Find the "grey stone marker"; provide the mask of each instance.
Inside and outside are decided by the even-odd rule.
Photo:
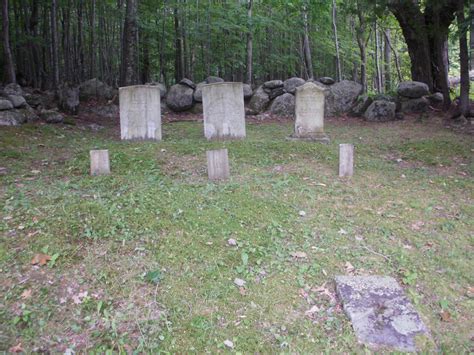
[[[428,331],[420,317],[394,278],[382,276],[335,276],[337,293],[343,304],[344,309],[351,321],[358,340],[375,350],[383,348],[392,348],[402,351],[417,351],[415,337],[422,335],[429,336]]]
[[[243,84],[239,82],[226,82],[222,83],[216,83],[204,85],[202,89],[202,93],[204,120],[204,135],[208,140],[215,139],[240,139],[246,137],[245,117]]]
[[[305,84],[296,88],[295,109],[295,120],[294,133],[287,139],[294,140],[304,140],[315,141],[325,143],[329,143],[329,138],[324,132],[324,119],[325,89],[311,82]]]
[[[109,154],[108,150],[90,150],[90,174],[94,176],[99,175],[106,175],[110,174]]]
[[[158,86],[144,85],[138,85],[134,86],[123,87],[119,88],[121,140],[161,140],[162,136],[161,129],[161,113],[160,90]]]
[[[349,177],[353,176],[354,156],[354,146],[351,144],[339,144],[339,177]]]
[[[230,171],[228,157],[228,153],[227,149],[222,149],[218,150],[211,150],[206,152],[207,158],[207,162],[208,176],[209,180],[215,181],[216,180],[224,180],[228,179],[230,175]]]

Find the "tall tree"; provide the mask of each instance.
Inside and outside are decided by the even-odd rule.
[[[138,60],[137,45],[138,23],[137,13],[138,9],[138,0],[126,0],[126,13],[125,17],[122,50],[121,73],[121,78],[120,82],[122,86],[126,86],[136,84],[138,83],[137,72],[138,74]]]
[[[464,10],[464,0],[458,0],[457,19],[458,28],[460,33],[459,37],[461,77],[461,81],[460,102],[459,107],[462,115],[468,116],[470,110],[469,99],[470,80],[469,75],[469,56],[467,40],[467,25],[465,21]]]
[[[10,46],[9,25],[9,21],[8,0],[2,0],[2,39],[4,58],[4,68],[5,82],[10,83],[16,83],[15,68]]]
[[[332,0],[332,20],[333,26],[334,38],[336,57],[336,73],[337,81],[343,80],[342,79],[341,62],[340,58],[339,49],[339,42],[337,28],[337,13],[336,0]]]
[[[246,63],[246,83],[251,85],[253,77],[253,31],[252,20],[253,0],[248,0],[247,9],[248,33],[247,31]]]
[[[312,58],[311,51],[309,34],[308,5],[306,0],[303,3],[302,12],[304,29],[303,38],[303,46],[304,60],[306,72],[306,75],[309,80],[314,78]]]
[[[390,38],[391,34],[390,29],[386,29],[384,32],[385,41],[384,42],[384,64],[385,90],[386,92],[390,91],[391,87],[391,51]]]
[[[51,45],[52,67],[52,84],[54,89],[57,89],[59,82],[59,55],[58,51],[57,22],[57,0],[51,0],[51,8],[50,13],[51,19],[51,23],[50,27],[51,31]]]
[[[444,107],[448,108],[451,102],[449,94],[447,62],[447,43],[449,27],[453,21],[457,7],[457,0],[426,0],[424,3],[424,12],[421,2],[409,0],[388,0],[388,4],[390,9],[399,22],[401,28],[408,47],[411,63],[411,71],[413,80],[421,81],[426,83],[432,91],[442,91],[444,98]]]

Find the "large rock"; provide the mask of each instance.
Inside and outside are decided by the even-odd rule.
[[[190,87],[186,85],[176,84],[170,87],[170,89],[167,95],[167,106],[173,111],[178,112],[185,111],[192,108],[194,102],[193,97],[194,90]]]
[[[251,98],[253,94],[253,92],[252,88],[250,84],[243,84],[244,99],[246,100]]]
[[[55,124],[56,123],[62,123],[64,120],[64,116],[60,113],[56,111],[52,110],[45,110],[40,113],[40,118],[46,122],[47,123],[51,123]]]
[[[271,105],[270,110],[273,114],[281,116],[289,117],[293,117],[295,114],[295,96],[289,93],[285,93],[274,100]]]
[[[158,86],[160,90],[160,98],[162,99],[166,96],[167,90],[166,85],[162,83],[154,81],[150,81],[152,82],[146,83],[146,85],[154,86]]]
[[[65,112],[69,114],[75,115],[78,113],[79,103],[79,87],[60,86],[58,90],[59,107]]]
[[[224,82],[224,79],[223,79],[219,77],[214,76],[210,76],[206,78],[205,82],[208,84],[223,82]]]
[[[406,100],[401,100],[401,112],[406,113],[418,113],[425,112],[428,110],[429,106],[429,101],[424,97],[419,98]]]
[[[254,93],[249,103],[249,113],[254,114],[258,114],[264,112],[267,108],[270,102],[270,100],[269,96],[265,91],[263,87],[264,86],[260,86]]]
[[[196,88],[196,84],[193,83],[190,79],[184,78],[178,83],[185,86],[187,86],[192,89],[195,89]]]
[[[0,98],[0,111],[6,110],[10,110],[13,109],[13,105],[12,102],[6,99]]]
[[[373,101],[373,99],[366,94],[359,96],[359,97],[352,108],[350,112],[352,116],[357,117],[363,116],[366,111]]]
[[[21,124],[26,122],[26,118],[22,113],[17,110],[6,110],[4,111],[0,111],[0,126],[17,126]]]
[[[335,81],[333,78],[329,77],[322,77],[317,80],[325,85],[332,85],[336,82]]]
[[[28,105],[27,105],[23,108],[17,109],[16,111],[23,115],[25,118],[26,122],[34,122],[38,120],[39,120],[39,116],[36,113],[34,109],[33,109]]]
[[[343,80],[329,87],[329,93],[326,97],[326,107],[325,111],[327,116],[332,116],[345,113],[349,111],[353,105],[355,101],[363,91],[362,85],[358,83],[353,81]]]
[[[297,77],[293,77],[288,79],[283,83],[284,85],[284,89],[287,93],[294,94],[296,90],[296,88],[305,84],[305,80]]]
[[[24,94],[23,90],[22,90],[21,86],[15,83],[10,83],[3,88],[3,92],[8,95],[14,95],[23,96]]]
[[[7,95],[7,99],[11,102],[14,108],[18,108],[23,107],[26,105],[26,101],[24,97],[19,95]]]
[[[284,94],[285,92],[284,88],[283,87],[280,87],[278,88],[273,89],[269,92],[268,93],[269,99],[272,100]]]
[[[87,81],[81,84],[79,88],[80,96],[81,99],[86,99],[95,97],[96,98],[106,99],[109,100],[113,98],[114,94],[114,90],[110,86],[95,78]]]
[[[429,101],[432,104],[436,105],[444,102],[444,97],[442,93],[438,92],[435,93],[426,97]]]
[[[193,95],[195,101],[198,102],[202,102],[202,90],[203,86],[207,84],[206,82],[201,82],[196,85],[196,88]]]
[[[272,81],[268,81],[263,84],[263,88],[266,89],[272,90],[283,86],[284,85],[282,80],[270,80]]]
[[[384,100],[377,100],[371,103],[371,104],[365,112],[364,115],[365,120],[372,122],[383,122],[395,120],[396,118],[395,114],[396,110],[396,103]]]
[[[421,82],[413,81],[409,81],[405,82],[401,82],[398,86],[397,91],[398,95],[403,97],[410,98],[419,98],[421,97],[429,94],[429,88],[427,84]]]

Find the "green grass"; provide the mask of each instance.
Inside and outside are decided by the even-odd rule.
[[[292,124],[247,124],[248,139],[230,142],[207,142],[202,136],[202,124],[185,122],[164,125],[163,142],[122,142],[110,131],[91,132],[78,126],[30,125],[0,128],[0,166],[8,168],[8,175],[1,176],[0,255],[0,352],[20,343],[27,352],[43,350],[57,353],[71,347],[74,351],[209,352],[225,351],[224,340],[233,340],[236,352],[364,352],[364,347],[357,343],[350,324],[334,297],[333,276],[346,273],[347,261],[354,266],[356,274],[382,274],[397,277],[430,329],[433,340],[425,349],[459,353],[470,351],[473,322],[473,179],[473,137],[454,134],[435,122],[424,124],[406,122],[378,125],[351,123],[329,123],[330,145],[286,141]],[[205,150],[222,147],[229,148],[232,178],[229,182],[213,184],[206,181]],[[356,174],[351,180],[337,178],[338,143],[356,144]],[[103,177],[88,177],[89,149],[106,148],[110,151],[112,175]],[[53,266],[34,267],[29,264],[35,253],[58,256]],[[246,288],[240,290],[232,283],[236,277],[246,280]],[[296,259],[290,255],[298,251],[307,253],[307,258]],[[226,245],[229,237],[238,241],[238,248]],[[315,305],[320,309],[310,317],[305,312]],[[443,322],[440,314],[444,309],[452,318]]]

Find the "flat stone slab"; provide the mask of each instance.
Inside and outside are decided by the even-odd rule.
[[[428,330],[400,286],[394,278],[383,276],[335,276],[337,293],[343,304],[344,309],[351,321],[356,334],[359,341],[376,350],[383,348],[393,348],[400,351],[407,351],[412,352],[417,351],[416,344],[416,337],[422,335],[428,336]]]

